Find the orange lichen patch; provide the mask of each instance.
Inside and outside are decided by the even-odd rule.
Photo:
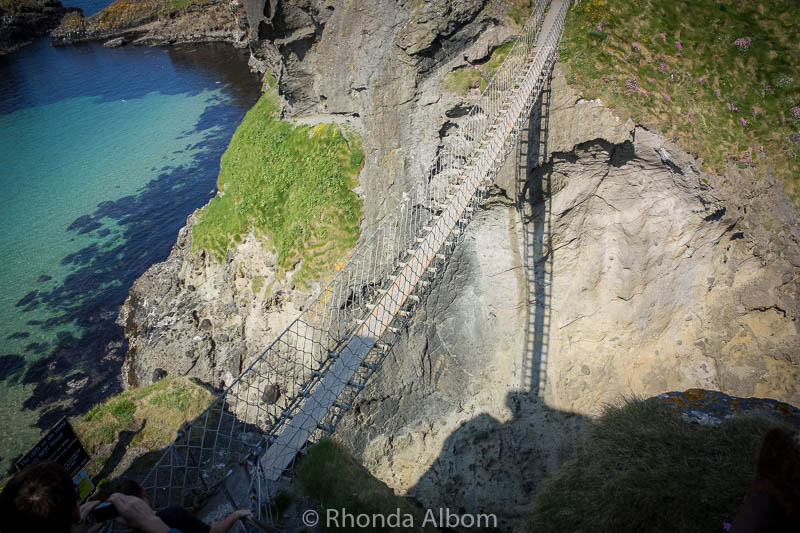
[[[687,398],[692,401],[700,401],[706,399],[707,395],[707,391],[700,389],[693,388],[685,391],[684,393]]]
[[[734,400],[730,402],[729,407],[732,410],[737,410],[741,409],[741,402],[738,400]]]
[[[680,407],[688,407],[688,404],[685,399],[681,397],[675,396],[676,397],[671,397],[663,399],[661,400],[667,403],[672,403]]]
[[[776,406],[776,410],[782,414],[788,417],[793,415],[792,409],[786,404],[781,403]]]

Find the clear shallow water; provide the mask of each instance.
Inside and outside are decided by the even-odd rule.
[[[0,469],[4,469],[62,415],[79,413],[119,389],[119,371],[125,349],[121,328],[113,322],[132,282],[151,265],[165,259],[186,216],[213,196],[221,156],[239,122],[258,97],[258,80],[247,71],[247,54],[226,45],[191,45],[168,48],[103,48],[97,44],[55,49],[42,39],[0,60],[0,315],[0,425]]]

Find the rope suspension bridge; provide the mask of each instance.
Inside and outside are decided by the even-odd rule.
[[[453,135],[449,136],[432,165],[379,227],[355,249],[350,260],[293,323],[191,424],[183,428],[143,481],[153,508],[188,504],[220,489],[236,465],[245,465],[251,502],[235,502],[240,506],[251,506],[256,519],[272,523],[270,500],[275,496],[276,482],[292,468],[296,457],[310,443],[331,432],[393,347],[414,312],[441,274],[497,173],[516,144],[553,64],[569,6],[569,0],[537,0],[534,10],[497,73]]]

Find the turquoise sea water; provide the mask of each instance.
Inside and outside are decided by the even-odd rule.
[[[258,97],[258,80],[246,69],[247,54],[226,45],[196,45],[167,48],[134,48],[106,49],[96,44],[54,49],[44,39],[0,60],[0,315],[0,421],[0,469],[9,467],[13,458],[33,444],[44,430],[64,415],[80,413],[120,388],[119,371],[125,349],[121,328],[113,322],[132,282],[152,264],[165,259],[186,216],[213,196],[220,158],[236,126]]]

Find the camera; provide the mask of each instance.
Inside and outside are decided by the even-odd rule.
[[[110,502],[103,502],[97,506],[90,512],[90,516],[92,516],[96,522],[101,522],[110,520],[118,516],[118,512],[115,506]]]

